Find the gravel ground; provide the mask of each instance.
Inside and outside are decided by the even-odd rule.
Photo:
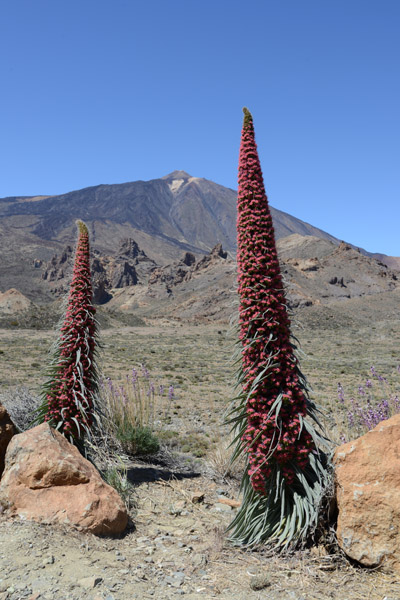
[[[145,469],[144,479],[149,479],[149,472],[153,469],[154,480],[136,484],[134,492],[134,507],[130,510],[134,524],[121,539],[107,539],[59,528],[0,517],[0,600],[37,599],[77,600],[82,598],[96,600],[112,600],[189,598],[251,600],[320,600],[324,599],[393,600],[400,598],[400,581],[392,574],[356,568],[339,555],[328,555],[322,546],[287,556],[277,556],[265,551],[248,551],[232,547],[225,538],[224,531],[235,510],[218,501],[221,497],[235,497],[235,488],[230,484],[218,482],[204,476],[165,480],[157,477],[166,475],[155,467],[137,465],[135,470]]]

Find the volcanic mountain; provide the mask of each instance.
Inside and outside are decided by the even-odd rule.
[[[89,227],[93,253],[96,258],[94,268],[98,270],[99,294],[103,294],[101,284],[105,286],[105,298],[115,282],[124,282],[123,287],[131,285],[136,280],[143,282],[143,273],[150,274],[153,269],[179,261],[185,253],[193,254],[197,261],[217,244],[221,244],[230,258],[234,258],[236,243],[236,192],[206,179],[194,177],[183,171],[175,171],[159,179],[111,185],[99,185],[56,196],[12,197],[0,199],[0,234],[2,238],[0,249],[0,293],[14,287],[34,302],[45,303],[66,285],[65,278],[58,287],[54,282],[64,278],[67,259],[71,254],[76,234],[75,220],[82,219]],[[284,212],[271,208],[277,240],[293,234],[316,238],[338,245],[339,241],[331,235]],[[133,254],[128,262],[126,252]],[[125,243],[130,250],[123,249]]]
[[[79,218],[85,221],[91,229],[91,240],[99,249],[116,250],[121,238],[134,238],[140,246],[150,257],[159,261],[162,256],[166,259],[176,258],[184,250],[200,253],[208,252],[217,243],[222,243],[226,250],[234,252],[236,244],[236,192],[206,179],[191,176],[183,171],[175,171],[160,179],[112,185],[100,185],[75,191],[57,196],[41,196],[25,198],[14,197],[0,199],[0,214],[2,225],[9,234],[18,232],[42,240],[45,244],[54,242],[71,243],[75,237],[75,220]],[[312,235],[335,241],[330,235],[281,211],[272,208],[277,239],[295,233],[303,235]]]

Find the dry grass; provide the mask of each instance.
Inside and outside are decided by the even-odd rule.
[[[243,457],[238,458],[235,462],[232,463],[232,450],[233,435],[230,434],[222,438],[222,440],[216,444],[208,454],[207,459],[207,464],[213,477],[218,480],[223,480],[232,479],[240,482],[244,469],[244,461]]]
[[[137,369],[144,362],[156,380],[167,386],[174,384],[175,396],[171,404],[169,429],[182,436],[189,436],[189,448],[194,448],[197,440],[204,440],[199,455],[208,454],[214,462],[225,462],[222,447],[214,450],[224,436],[228,435],[228,428],[221,425],[233,393],[234,369],[230,361],[233,341],[228,335],[228,326],[214,325],[185,326],[172,325],[150,327],[107,329],[101,332],[102,349],[100,360],[104,377],[111,377],[114,382],[122,384],[134,365]],[[311,384],[315,401],[326,410],[326,424],[336,438],[334,413],[340,409],[337,394],[337,385],[340,381],[345,389],[353,392],[368,374],[372,363],[384,375],[389,375],[400,361],[400,322],[376,321],[370,327],[325,329],[321,325],[313,329],[294,325],[294,333],[299,338],[304,355],[301,359],[301,368]],[[45,377],[44,369],[54,333],[48,331],[0,330],[0,393],[16,386],[24,385],[35,396]],[[218,465],[219,473],[225,468]]]

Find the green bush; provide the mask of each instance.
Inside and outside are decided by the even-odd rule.
[[[158,452],[160,447],[158,439],[154,434],[149,427],[138,426],[134,426],[130,423],[125,422],[125,423],[118,425],[116,431],[116,437],[121,443],[125,451],[126,451],[131,455],[149,455]]]

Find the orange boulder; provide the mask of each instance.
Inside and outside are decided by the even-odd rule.
[[[50,427],[46,422],[36,427],[14,437],[8,447],[4,473],[0,483],[0,503],[7,507],[7,513],[11,516],[18,516],[22,519],[45,523],[56,523],[66,525],[94,534],[111,536],[121,533],[126,528],[128,517],[125,506],[117,492],[103,481],[95,467],[80,454],[61,434]]]
[[[356,440],[345,444],[337,448],[334,457],[338,511],[337,537],[340,546],[348,556],[366,566],[372,567],[380,565],[386,568],[400,572],[400,414],[378,424],[375,428]]]

